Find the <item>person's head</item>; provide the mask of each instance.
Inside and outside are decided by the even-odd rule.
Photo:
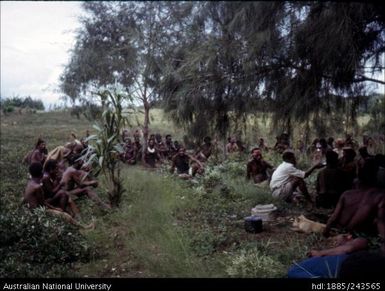
[[[175,148],[178,149],[180,148],[180,145],[178,141],[176,140],[175,139],[174,144]]]
[[[338,138],[335,143],[337,149],[338,148],[340,149],[344,147],[344,143],[343,139],[339,138]]]
[[[155,136],[155,138],[158,143],[162,141],[162,137],[161,134],[157,133]]]
[[[50,174],[50,175],[52,174],[56,174],[58,169],[58,162],[55,160],[51,159],[47,161],[44,166],[44,171]]]
[[[318,142],[319,144],[319,139],[317,138],[315,138],[312,143],[312,145],[316,146],[317,144]]]
[[[350,147],[344,147],[343,150],[343,156],[345,160],[345,162],[349,162],[353,161],[356,155],[356,152]]]
[[[183,156],[186,154],[186,150],[184,146],[180,146],[180,148],[178,150],[178,155],[182,157]]]
[[[264,139],[262,138],[260,138],[259,141],[260,144],[264,144]]]
[[[319,141],[320,144],[322,148],[323,149],[327,148],[327,144],[328,146],[326,139],[325,138],[321,138]]]
[[[331,168],[337,167],[338,163],[338,154],[332,150],[328,150],[325,155],[326,157],[326,162],[328,167],[333,167]]]
[[[82,167],[83,163],[83,161],[81,157],[81,155],[73,155],[69,160],[69,165],[73,167],[78,170]]]
[[[45,151],[46,147],[46,145],[45,141],[39,138],[36,144],[35,148],[42,152]]]
[[[293,163],[291,164],[296,165],[296,158],[294,152],[290,150],[285,150],[283,153],[282,157],[283,161],[290,163]]]
[[[151,148],[153,148],[155,145],[155,140],[154,139],[150,139],[148,142],[148,146]]]
[[[334,139],[333,137],[329,137],[327,141],[327,144],[332,147],[333,147]]]
[[[172,140],[172,136],[169,134],[167,134],[166,137],[166,142],[170,143]]]
[[[385,258],[384,254],[367,251],[360,251],[350,255],[342,262],[339,273],[339,279],[362,279],[366,280],[371,279],[383,279],[385,276]]]
[[[262,155],[260,149],[256,147],[257,148],[253,148],[251,151],[251,154],[254,160],[260,160],[262,159]]]
[[[363,146],[359,148],[359,153],[362,158],[366,158],[370,155],[369,154],[367,150],[367,147],[365,146]]]
[[[208,136],[206,136],[206,138],[205,136],[203,140],[205,144],[210,144],[211,142],[211,138]]]
[[[29,172],[33,179],[34,178],[41,178],[43,174],[43,168],[41,164],[42,163],[32,163],[29,167]]]

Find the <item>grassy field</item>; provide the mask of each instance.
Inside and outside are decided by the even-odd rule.
[[[87,250],[87,255],[82,259],[73,259],[64,273],[53,270],[43,276],[93,277],[285,277],[288,268],[294,260],[299,260],[305,257],[308,250],[325,245],[326,241],[319,235],[309,235],[293,232],[290,228],[291,223],[290,218],[302,213],[311,218],[315,215],[302,209],[272,200],[268,185],[257,186],[245,181],[245,167],[247,156],[224,162],[219,165],[209,164],[204,177],[199,177],[192,182],[182,181],[167,173],[168,165],[163,165],[155,171],[148,171],[139,166],[123,166],[122,173],[126,190],[119,208],[107,213],[100,210],[86,198],[77,201],[81,210],[83,223],[94,219],[97,227],[91,231],[81,231],[71,230],[71,235],[77,236],[80,245]],[[75,132],[79,137],[84,136],[87,129],[92,132],[92,124],[84,119],[73,119],[68,112],[49,112],[46,113],[3,116],[1,124],[1,200],[8,209],[17,211],[27,179],[27,168],[20,163],[24,155],[32,148],[38,136],[42,136],[46,141],[49,150],[68,141],[71,132]],[[246,233],[243,226],[244,217],[249,216],[252,207],[260,203],[274,203],[279,207],[278,218],[273,222],[264,224],[264,231],[258,234]],[[154,110],[151,128],[153,132],[170,133],[181,139],[184,133],[163,116],[161,110]],[[18,274],[16,266],[24,264],[23,257],[10,264],[1,277]],[[279,156],[269,153],[264,157],[276,165],[280,162]],[[103,200],[107,198],[102,178],[97,191]],[[306,165],[309,161],[302,159],[299,164]],[[310,186],[314,182],[314,177],[310,177]],[[36,244],[34,251],[41,251]],[[7,249],[2,249],[2,254],[6,253]],[[32,231],[31,237],[38,234]],[[54,263],[60,267],[60,261]],[[18,223],[17,216],[13,222]]]

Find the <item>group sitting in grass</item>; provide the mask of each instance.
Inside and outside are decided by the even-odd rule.
[[[323,235],[328,236],[336,228],[345,233],[344,237],[352,238],[331,249],[309,252],[310,257],[328,257],[332,261],[336,259],[345,260],[351,253],[367,249],[368,243],[367,236],[380,237],[380,249],[385,255],[385,155],[374,153],[369,138],[364,139],[364,144],[360,147],[350,134],[344,139],[315,139],[308,149],[304,149],[304,142],[299,142],[296,148],[291,147],[287,133],[277,137],[277,141],[273,148],[269,148],[261,137],[257,147],[252,147],[250,160],[246,162],[246,178],[256,184],[265,182],[269,185],[272,197],[307,209],[324,208],[331,210]],[[112,207],[100,199],[93,188],[98,186],[98,182],[91,178],[92,174],[91,168],[83,162],[82,156],[87,150],[87,136],[79,141],[73,133],[71,142],[48,152],[44,140],[39,138],[34,149],[25,156],[24,162],[28,164],[31,177],[24,194],[24,202],[32,209],[43,205],[49,212],[62,217],[67,221],[81,227],[87,227],[78,222],[79,210],[74,200],[77,196],[86,195],[104,210]],[[204,175],[206,165],[213,153],[218,151],[217,143],[212,141],[210,137],[205,137],[204,142],[195,149],[188,152],[184,146],[173,140],[170,134],[166,135],[164,140],[160,134],[151,134],[143,151],[140,131],[135,131],[131,138],[128,129],[122,132],[122,152],[119,157],[121,161],[129,165],[141,164],[150,169],[155,169],[160,163],[171,167],[169,171],[182,179],[191,179],[198,175]],[[302,268],[313,268],[318,277],[326,276],[324,270],[318,269],[324,262],[315,258],[295,265],[288,274],[293,277],[305,277]],[[229,138],[223,155],[228,158],[245,150],[244,144],[234,138]],[[297,154],[306,154],[313,164],[307,171],[297,168]],[[263,154],[273,151],[282,156],[282,161],[278,166],[264,159]],[[318,169],[314,194],[309,191],[305,179]]]

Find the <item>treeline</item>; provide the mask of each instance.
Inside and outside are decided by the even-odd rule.
[[[136,1],[132,2],[82,2],[84,15],[71,58],[61,78],[61,89],[72,101],[93,100],[91,92],[97,91],[100,87],[119,84],[126,93],[138,99],[143,105],[145,114],[144,129],[148,127],[148,112],[155,102],[162,105],[176,122],[183,126],[196,137],[217,133],[224,137],[231,131],[238,130],[242,131],[250,114],[267,114],[272,117],[276,130],[290,132],[295,128],[303,127],[304,133],[314,127],[320,136],[327,130],[327,119],[334,118],[332,124],[344,124],[353,128],[362,102],[374,91],[367,84],[385,85],[385,81],[374,78],[383,68],[382,58],[385,51],[385,7],[373,2],[361,2],[341,3],[337,2],[257,1],[236,2],[224,1]]]
[[[41,110],[45,110],[44,104],[43,104],[42,100],[38,99],[33,99],[29,96],[27,97],[15,97],[2,99],[0,100],[0,104],[1,110],[5,113],[9,113],[15,111],[15,109],[30,109]]]

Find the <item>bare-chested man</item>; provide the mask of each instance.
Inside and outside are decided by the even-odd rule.
[[[103,208],[107,209],[111,209],[111,206],[103,202],[91,188],[92,187],[98,187],[98,181],[94,180],[87,179],[87,172],[81,170],[83,163],[82,159],[78,156],[74,156],[69,162],[71,166],[67,168],[64,173],[60,183],[62,187],[69,195],[73,195],[77,196],[86,195],[95,202]]]
[[[75,217],[80,213],[76,205],[65,191],[61,189],[62,185],[60,183],[61,179],[60,170],[59,172],[58,162],[55,160],[47,160],[44,166],[44,171],[42,181],[42,185],[44,194],[44,198],[49,204],[62,209],[63,211],[67,212],[67,206],[69,206],[70,214]]]
[[[342,194],[334,211],[328,221],[323,235],[328,236],[332,227],[337,227],[351,231],[362,232],[370,234],[378,233],[383,241],[383,250],[385,250],[384,237],[385,239],[385,190],[375,187],[377,182],[376,175],[378,167],[374,160],[368,160],[360,171],[359,175],[360,183],[360,188],[346,191]]]
[[[176,167],[178,176],[181,178],[187,179],[190,178],[189,171],[190,165],[190,161],[192,161],[196,163],[199,167],[203,169],[203,166],[201,162],[195,158],[190,155],[186,153],[186,150],[182,145],[179,149],[178,153],[172,158],[172,164],[170,170],[171,173],[174,173]],[[197,173],[200,170],[196,170]]]
[[[230,140],[229,141],[226,146],[226,151],[227,155],[234,153],[239,152],[239,148],[236,142],[236,138],[232,137],[228,139]]]
[[[42,170],[43,170],[41,163],[32,163],[29,168],[29,171],[32,178],[28,182],[24,194],[23,198],[23,202],[27,204],[28,208],[32,210],[38,207],[47,207],[47,212],[62,218],[68,222],[77,226],[84,228],[90,228],[94,225],[84,226],[82,225],[71,217],[69,214],[64,212],[61,208],[57,208],[49,204],[44,198],[43,186],[41,181],[43,174]]]
[[[47,155],[47,150],[45,141],[39,138],[35,146],[35,149],[31,152],[29,153],[25,159],[25,162],[30,165],[33,163],[39,163],[42,165],[43,165],[46,159]]]
[[[268,179],[271,174],[268,171],[273,169],[273,166],[271,165],[262,158],[262,154],[259,148],[253,148],[251,152],[252,156],[252,160],[248,162],[247,167],[247,172],[246,177],[249,181],[252,177],[253,178],[255,184],[260,183]]]

